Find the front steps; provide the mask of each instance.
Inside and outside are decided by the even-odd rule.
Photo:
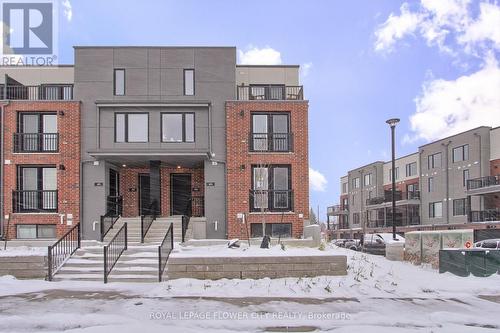
[[[158,247],[165,236],[171,223],[173,223],[174,247],[179,246],[182,236],[182,220],[180,216],[157,218],[152,224],[145,238],[145,242],[141,244],[141,232],[140,217],[126,218],[120,218],[106,236],[103,243],[97,242],[92,243],[77,250],[73,256],[61,267],[53,277],[53,281],[104,281],[104,271],[103,246],[108,244],[125,222],[127,223],[128,249],[122,253],[108,277],[108,282],[158,282]],[[189,226],[186,235],[186,240],[191,238],[192,230]]]

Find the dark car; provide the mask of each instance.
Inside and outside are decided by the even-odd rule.
[[[356,239],[337,239],[333,241],[333,244],[337,246],[342,247],[353,250],[360,250],[360,241]]]
[[[486,239],[488,240],[483,240],[475,243],[474,246],[474,248],[488,249],[495,249],[500,250],[500,239]]]
[[[365,234],[363,240],[362,251],[368,253],[378,255],[385,255],[386,245],[388,243],[396,242],[400,242],[404,243],[405,239],[402,236],[396,235],[396,240],[393,239],[392,234],[388,233],[375,233],[373,234]]]

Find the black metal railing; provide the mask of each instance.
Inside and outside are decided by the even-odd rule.
[[[58,152],[59,148],[59,133],[13,133],[13,142],[14,152],[19,153],[44,152]]]
[[[124,251],[127,250],[127,223],[124,223],[115,236],[111,240],[103,249],[104,253],[104,283],[108,283],[108,277],[115,265],[118,260]]]
[[[191,207],[190,216],[197,217],[201,217],[205,216],[204,205],[204,196],[194,196],[192,197],[191,198]]]
[[[240,100],[302,100],[304,99],[302,86],[295,86],[273,85],[252,85],[248,86],[242,85],[237,87],[237,99]]]
[[[250,211],[254,212],[269,211],[293,211],[293,190],[250,190]]]
[[[347,214],[348,212],[348,210],[347,206],[339,205],[335,205],[333,206],[329,206],[327,209],[327,213],[330,215],[336,215]]]
[[[75,253],[77,249],[81,247],[80,223],[79,223],[74,226],[68,231],[58,240],[52,245],[48,246],[48,271],[47,280],[52,281],[54,275],[57,271],[66,261],[70,257]]]
[[[114,225],[122,214],[122,196],[107,196],[107,210],[106,214],[100,217],[100,238],[101,242],[103,241],[108,232],[112,229]]]
[[[24,212],[57,212],[58,208],[58,190],[13,190],[12,194],[13,206],[13,211],[17,213]]]
[[[151,203],[147,209],[148,214],[142,215],[141,216],[141,243],[145,243],[144,242],[146,235],[157,216],[157,214],[156,205],[155,202]]]
[[[182,216],[181,225],[181,231],[182,231],[181,235],[182,239],[182,243],[186,242],[185,241],[186,232],[187,232],[189,225],[190,220],[190,216],[184,215]]]
[[[46,85],[34,85],[30,86],[20,85],[0,85],[0,99],[15,100],[73,100],[73,85],[69,84],[48,84]]]
[[[161,243],[158,247],[158,256],[159,270],[158,274],[159,282],[163,281],[162,280],[163,273],[167,264],[168,259],[171,252],[174,247],[173,224],[171,223],[165,236]]]
[[[250,146],[250,151],[257,152],[289,152],[293,151],[293,133],[251,133],[249,138]]]
[[[477,211],[469,211],[469,221],[472,222],[483,222],[500,221],[500,208],[495,208],[493,209],[488,209]]]
[[[472,190],[487,187],[498,185],[500,185],[500,175],[496,175],[494,176],[489,176],[471,179],[467,180],[467,188],[468,190]]]
[[[366,199],[366,204],[367,206],[372,205],[376,205],[381,204],[387,202],[392,202],[392,191],[390,190],[385,190],[384,192],[384,196],[380,196]],[[395,194],[395,200],[398,201],[403,200],[403,193],[400,191],[396,191]],[[415,190],[411,193],[416,192]]]

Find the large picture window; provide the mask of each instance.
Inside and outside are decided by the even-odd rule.
[[[195,134],[194,113],[162,113],[162,142],[195,142]]]
[[[252,173],[251,208],[252,211],[288,211],[292,210],[291,170],[290,166],[280,165],[274,165],[272,166],[252,166]]]
[[[119,143],[128,142],[148,142],[149,130],[149,120],[148,113],[115,113],[115,142]]]

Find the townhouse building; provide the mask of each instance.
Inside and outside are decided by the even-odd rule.
[[[499,229],[500,212],[500,174],[499,165],[500,129],[483,126],[421,146],[418,152],[396,159],[396,203],[395,220],[400,232],[415,230],[464,228],[481,229]],[[328,218],[335,217],[338,223],[332,225],[335,237],[353,237],[365,232],[382,231],[390,231],[392,227],[392,175],[391,162],[375,162],[367,166],[350,171],[347,176],[341,177],[341,186],[340,205],[328,207]],[[374,174],[380,167],[382,171],[381,183],[370,183],[368,174]],[[367,177],[367,186],[362,177]],[[364,201],[356,196],[363,196]]]
[[[70,226],[79,223],[82,240],[102,240],[112,224],[119,218],[148,218],[152,220],[163,217],[192,216],[205,225],[206,238],[258,237],[266,234],[279,237],[298,237],[302,235],[304,221],[308,219],[308,104],[299,81],[299,66],[236,66],[236,49],[232,47],[75,47],[75,66],[0,68],[0,74],[5,77],[2,87],[2,162],[1,178],[3,192],[1,230],[8,239],[44,238],[53,239],[61,237]]]

